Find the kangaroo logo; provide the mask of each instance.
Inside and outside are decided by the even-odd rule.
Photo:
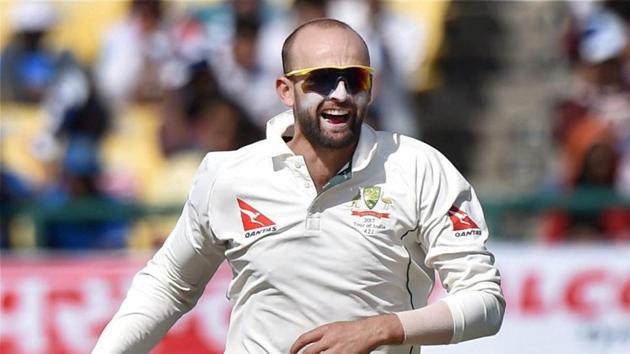
[[[260,212],[239,198],[236,198],[237,202],[239,206],[241,218],[244,230],[247,231],[264,227],[268,227],[276,225],[275,223]]]
[[[458,231],[470,229],[479,229],[476,223],[464,212],[458,208],[453,206],[448,210],[449,217],[452,222],[454,231]]]

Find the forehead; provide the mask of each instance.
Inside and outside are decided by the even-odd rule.
[[[310,27],[312,28],[306,28],[296,36],[292,55],[294,69],[322,66],[363,65],[369,65],[369,58],[362,40],[356,33],[347,29],[334,27],[328,28]]]

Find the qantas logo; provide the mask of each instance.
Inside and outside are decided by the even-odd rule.
[[[481,231],[477,224],[464,212],[458,208],[452,205],[448,212],[449,217],[453,225],[453,230],[456,231],[454,236],[459,237],[473,235],[481,235]]]
[[[276,224],[271,220],[260,212],[239,198],[236,198],[237,202],[239,206],[241,218],[244,230],[248,231],[245,236],[249,237],[276,230]],[[261,230],[253,231],[250,230],[262,229]]]

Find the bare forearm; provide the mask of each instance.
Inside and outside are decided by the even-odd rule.
[[[373,347],[377,347],[383,345],[395,345],[402,344],[404,340],[404,330],[400,321],[395,314],[386,314],[372,317],[362,320],[365,321],[366,328],[370,328],[374,332],[372,337],[374,340]]]
[[[291,348],[290,353],[295,354],[299,352],[303,354],[316,354],[325,351],[332,354],[365,354],[369,353],[374,349],[383,345],[397,345],[402,343],[404,338],[404,332],[400,322],[395,314],[386,314],[353,321],[344,321],[331,323],[323,325],[301,335],[295,342]]]

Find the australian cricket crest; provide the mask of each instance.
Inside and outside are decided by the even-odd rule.
[[[366,187],[362,187],[352,199],[350,206],[353,216],[358,216],[362,217],[366,216],[373,217],[380,219],[387,219],[391,216],[389,212],[393,201],[391,198],[385,196],[381,186],[368,186]]]
[[[369,209],[373,209],[376,205],[378,202],[381,195],[381,187],[377,186],[369,186],[371,187],[367,187],[363,188],[363,200],[365,204]]]
[[[350,204],[351,214],[354,218],[353,225],[365,235],[374,235],[381,234],[387,230],[390,230],[394,221],[391,217],[393,199],[385,195],[384,190],[379,186],[367,186],[361,188],[352,199]]]

